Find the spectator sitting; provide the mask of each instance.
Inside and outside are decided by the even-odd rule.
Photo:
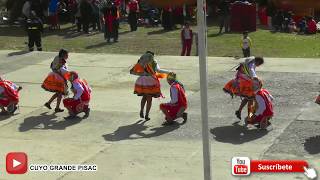
[[[292,19],[291,20],[288,26],[289,32],[290,33],[292,33],[296,31],[297,29],[295,21]]]
[[[317,31],[320,31],[320,20],[317,24]]]
[[[313,17],[309,17],[307,23],[307,33],[310,34],[316,34],[317,30],[317,24],[315,20],[314,21]]]
[[[299,25],[299,33],[301,34],[306,33],[307,27],[307,25],[306,18],[301,18],[303,19],[299,22],[298,27]]]

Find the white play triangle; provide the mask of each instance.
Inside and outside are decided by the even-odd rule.
[[[14,168],[20,165],[22,163],[18,161],[14,159],[13,159],[13,168]]]

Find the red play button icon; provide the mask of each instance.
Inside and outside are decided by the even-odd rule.
[[[27,172],[28,164],[27,156],[25,153],[21,152],[10,152],[12,153],[8,153],[6,157],[6,171],[10,174],[23,174]]]

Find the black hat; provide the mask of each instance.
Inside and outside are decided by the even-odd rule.
[[[68,51],[64,49],[60,49],[59,54],[60,59],[61,58],[66,54],[68,54]]]
[[[154,56],[154,52],[148,51],[145,52],[148,53]]]

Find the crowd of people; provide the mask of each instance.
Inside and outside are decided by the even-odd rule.
[[[272,25],[274,30],[277,31],[283,32],[290,33],[296,32],[300,34],[315,34],[317,31],[317,22],[316,22],[314,17],[310,16],[306,16],[301,18],[301,19],[296,20],[293,18],[293,14],[294,13],[280,10],[276,12],[272,18]]]
[[[46,8],[43,7],[39,0],[26,0],[22,9],[22,14],[26,22],[36,18],[41,20],[42,26],[45,21],[49,26],[49,30],[59,30],[60,26],[61,20],[75,24],[78,32],[84,32],[85,34],[89,34],[94,31],[103,32],[106,42],[118,42],[118,35],[119,25],[121,21],[127,21],[130,26],[130,31],[137,31],[139,25],[152,26],[158,26],[161,24],[166,31],[176,29],[177,24],[181,25],[181,28],[194,17],[194,7],[190,6],[185,6],[173,7],[169,6],[161,8],[156,8],[149,5],[142,1],[132,0],[127,1],[113,0],[49,0],[47,7],[47,18],[45,15]],[[185,39],[191,39],[189,36]],[[188,44],[184,47],[190,47]],[[36,28],[40,30],[44,28]],[[182,40],[183,43],[187,41]]]
[[[90,32],[92,27],[92,31],[103,31],[105,40],[110,44],[111,40],[114,42],[118,42],[119,34],[119,25],[122,17],[121,13],[120,4],[116,1],[106,0],[108,1],[88,0],[68,0],[67,2],[55,0],[51,0],[49,3],[49,11],[48,22],[50,31],[60,29],[59,20],[59,15],[58,10],[61,3],[64,4],[62,9],[69,9],[65,12],[69,11],[73,13],[65,13],[70,15],[70,18],[64,18],[70,20],[76,25],[78,33],[82,31],[86,34],[90,34]],[[164,7],[162,10],[162,18],[161,20],[164,30],[172,30],[176,28],[175,25],[180,23],[181,27],[181,56],[190,56],[194,37],[195,35],[190,26],[187,16],[185,17],[186,7]],[[45,17],[40,13],[38,6],[33,4],[36,0],[27,0],[22,10],[25,20],[25,25],[28,36],[28,42],[29,51],[34,51],[34,45],[36,45],[38,51],[42,51],[41,40],[41,35],[43,32],[43,21],[45,21]],[[149,18],[154,16],[150,15],[148,20],[146,15],[145,8],[142,3],[140,3],[136,0],[130,0],[126,5],[127,19],[130,27],[130,31],[137,31],[140,20],[155,24],[155,19]],[[151,8],[152,12],[155,10]]]
[[[139,24],[144,25],[153,26],[162,24],[165,30],[173,30],[176,24],[184,25],[185,20],[190,21],[195,15],[195,6],[190,6],[186,5],[182,6],[169,6],[161,8],[151,6],[151,5],[143,1],[133,0],[126,1],[116,0],[49,0],[48,3],[41,3],[40,0],[26,0],[22,9],[22,15],[26,18],[30,17],[31,11],[35,11],[38,17],[45,21],[50,25],[50,29],[59,29],[59,24],[62,22],[71,22],[78,25],[78,31],[82,27],[84,32],[88,33],[88,27],[92,27],[93,30],[103,30],[102,24],[105,24],[105,17],[108,12],[106,12],[108,7],[113,6],[116,10],[115,18],[119,21],[126,19],[130,25],[132,31],[136,30],[136,29]]]

